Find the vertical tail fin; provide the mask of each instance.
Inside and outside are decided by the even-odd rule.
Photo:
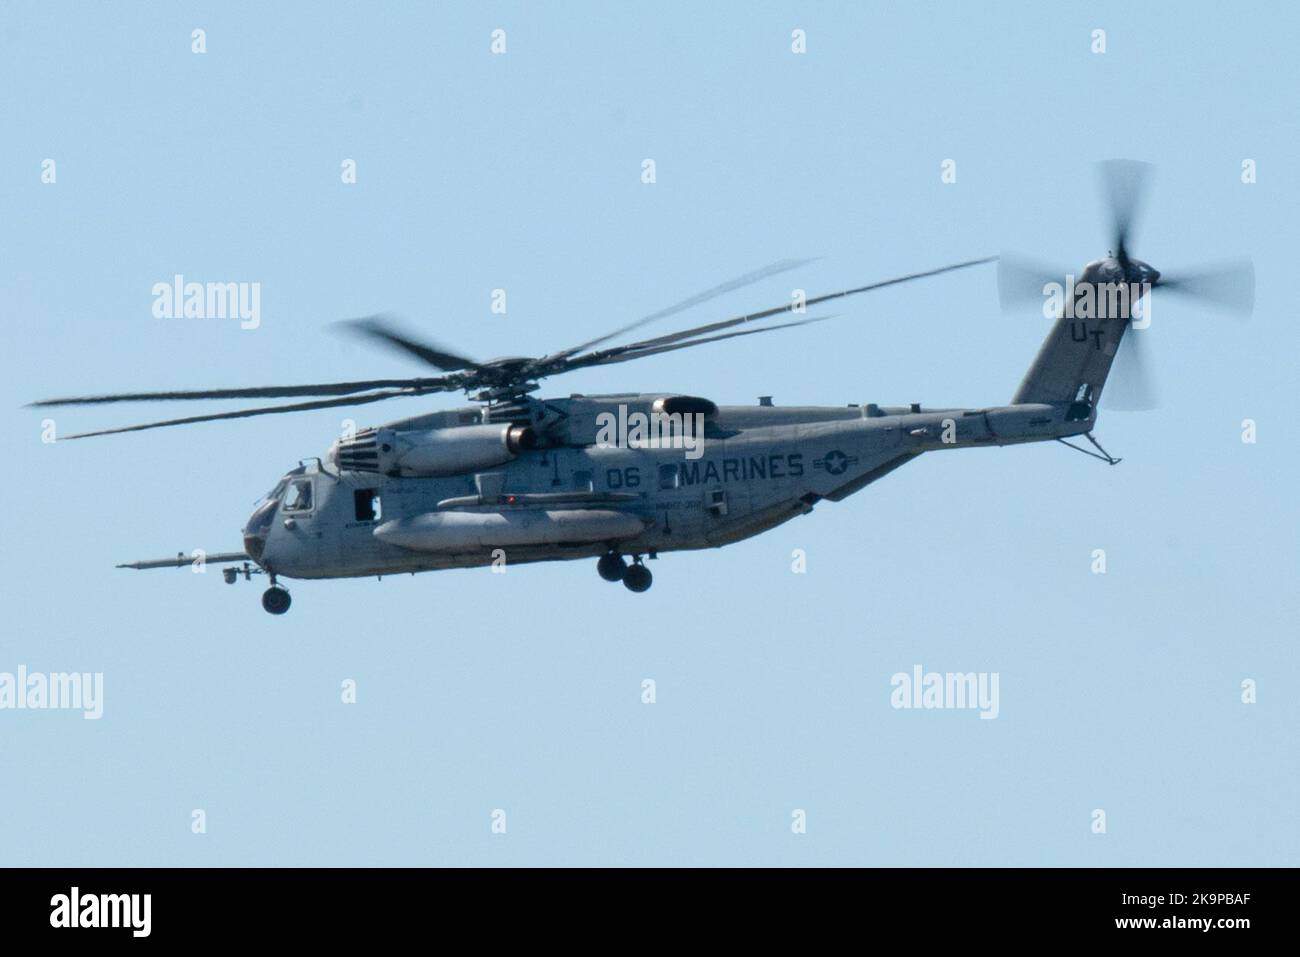
[[[1056,321],[1012,399],[1013,404],[1085,401],[1094,406],[1098,400],[1129,322],[1120,320],[1077,319],[1062,317]]]
[[[1084,278],[1073,289],[1071,308],[1062,310],[1012,399],[1012,403],[1085,403],[1078,418],[1086,418],[1098,402],[1124,335],[1129,326],[1130,304],[1135,312],[1143,290],[1134,283],[1131,304],[1126,290],[1121,300],[1117,291],[1124,283],[1099,283],[1094,280],[1099,264],[1091,264],[1085,269]]]

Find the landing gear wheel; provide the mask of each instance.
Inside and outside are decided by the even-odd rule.
[[[265,591],[262,597],[262,603],[264,610],[273,615],[281,615],[289,610],[291,603],[290,593],[282,587],[274,586]]]
[[[641,593],[649,589],[653,580],[652,572],[642,564],[636,563],[626,568],[623,578],[623,585],[634,593]]]
[[[597,571],[601,578],[609,582],[623,581],[628,567],[621,555],[611,552],[601,557],[598,562]]]

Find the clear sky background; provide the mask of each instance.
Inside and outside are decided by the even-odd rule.
[[[1300,864],[1297,623],[1295,262],[1297,249],[1297,19],[1287,3],[1235,12],[1216,4],[91,4],[6,2],[0,15],[0,339],[7,429],[0,670],[104,672],[104,716],[0,710],[0,865],[324,865],[1144,865]],[[259,581],[227,587],[216,573],[116,571],[116,561],[234,548],[254,500],[302,457],[323,454],[345,415],[330,411],[47,445],[30,399],[72,392],[252,385],[423,373],[419,367],[334,334],[333,320],[387,309],[470,356],[543,353],[584,339],[779,258],[821,256],[816,263],[665,323],[663,331],[785,301],[794,285],[820,292],[1010,249],[1075,267],[1108,251],[1092,162],[1121,155],[1157,165],[1134,252],[1163,271],[1250,254],[1258,272],[1257,312],[1244,326],[1171,300],[1156,302],[1149,344],[1164,403],[1156,412],[1103,414],[1096,434],[1124,463],[1114,469],[1055,445],[928,455],[854,497],[726,550],[663,556],[645,596],[600,581],[591,562],[296,585],[288,616],[263,613]],[[992,267],[853,299],[834,322],[571,375],[546,391],[679,390],[738,405],[772,393],[778,404],[908,403],[978,405],[1008,401],[1048,327],[1041,315],[1000,312]],[[262,283],[261,327],[152,318],[150,287],[174,276]],[[890,708],[890,675],[916,666],[1000,674],[1001,716]],[[58,411],[61,432],[185,414],[172,405]],[[455,396],[361,409],[362,426],[457,403]],[[491,289],[507,289],[508,314],[489,312]],[[492,810],[507,811],[507,834],[490,833]],[[488,52],[495,28],[506,30],[507,54]],[[1107,53],[1090,52],[1092,29],[1106,29]],[[207,53],[191,53],[192,29],[206,29]],[[1258,183],[1241,183],[1242,160],[1257,161]],[[357,704],[340,703],[343,680],[357,681]],[[1106,549],[1108,574],[1090,572],[1095,548]],[[657,682],[657,704],[640,703],[644,678]],[[792,810],[807,811],[807,834],[791,833]],[[793,29],[807,31],[807,54],[791,53]],[[957,183],[940,183],[943,160],[957,161]],[[207,812],[207,834],[191,833],[192,810]],[[1257,681],[1258,703],[1241,703],[1243,680]],[[807,551],[807,574],[791,573],[793,550]],[[1107,812],[1107,834],[1091,833],[1094,808]],[[56,160],[57,183],[40,182],[44,159]],[[339,182],[350,157],[359,182]]]

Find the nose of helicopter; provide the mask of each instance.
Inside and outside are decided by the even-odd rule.
[[[245,552],[256,562],[260,564],[264,553],[268,534],[278,504],[274,499],[263,500],[250,516],[242,531]]]

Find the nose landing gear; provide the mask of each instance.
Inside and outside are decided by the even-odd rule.
[[[291,596],[287,590],[274,584],[263,593],[262,604],[264,610],[273,615],[282,615],[289,610],[291,603]]]

